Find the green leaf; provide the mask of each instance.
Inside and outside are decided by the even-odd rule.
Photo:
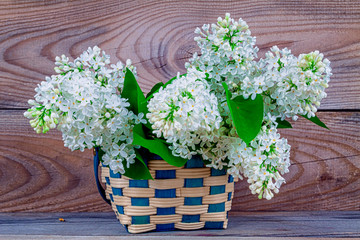
[[[158,82],[160,83],[155,84],[150,91],[146,96],[146,100],[147,99],[160,89],[160,87],[164,86],[164,83],[162,82]]]
[[[162,86],[164,88],[168,85],[172,83],[176,78],[177,80],[177,76],[174,77],[169,80],[163,85]],[[158,92],[161,86],[159,87],[159,88],[149,95],[148,93],[148,96],[146,98],[147,101],[151,99],[156,92]],[[186,74],[183,74],[178,77],[186,76]],[[154,88],[156,85],[153,87]]]
[[[124,166],[125,170],[125,174],[122,174],[130,178],[135,179],[153,179],[150,173],[148,168],[144,162],[141,156],[141,155],[136,152],[136,158],[134,163],[130,165],[130,168],[127,168],[126,165]],[[106,153],[100,148],[99,147],[98,152],[100,161],[102,161],[102,156]]]
[[[263,115],[264,109],[262,96],[258,94],[254,100],[249,99],[251,98],[246,99],[242,96],[238,96],[231,100],[232,95],[228,88],[227,84],[223,82],[222,84],[224,88],[226,93],[227,101],[232,119],[236,128],[237,133],[244,142],[248,144],[257,136],[261,128],[263,121]]]
[[[319,126],[325,128],[329,130],[329,128],[316,116],[309,118],[308,119],[307,115],[300,115],[303,117],[309,120]]]
[[[171,151],[165,143],[159,139],[153,138],[155,139],[148,139],[143,136],[143,132],[140,131],[139,132],[137,128],[136,131],[133,131],[133,144],[135,145],[139,145],[149,150],[150,152],[158,155],[171,165],[178,167],[180,167],[184,165],[188,160],[180,157],[173,156]]]
[[[141,156],[137,151],[135,161],[134,163],[130,165],[130,168],[127,168],[126,164],[124,167],[125,168],[125,172],[123,175],[128,177],[132,179],[141,180],[153,179],[153,177],[151,175],[147,166],[143,160]]]
[[[130,103],[130,109],[136,114],[143,112],[146,116],[147,110],[147,106],[144,95],[136,80],[136,79],[132,72],[127,68],[126,69],[124,84],[123,90],[121,94],[122,98],[127,98],[129,103]]]
[[[277,128],[292,128],[292,127],[291,123],[285,120],[281,120],[280,118],[277,118],[276,121],[278,124]]]

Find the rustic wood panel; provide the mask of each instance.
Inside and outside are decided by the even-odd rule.
[[[111,211],[110,207],[104,203],[98,194],[95,186],[92,167],[92,153],[88,151],[84,152],[72,152],[64,147],[60,135],[54,131],[45,135],[38,135],[33,132],[26,119],[21,117],[22,111],[16,110],[0,110],[0,212],[11,212],[22,211],[33,212],[100,211]],[[330,131],[322,129],[302,119],[294,124],[295,129],[282,131],[284,137],[287,137],[292,147],[291,157],[293,164],[290,168],[290,172],[285,176],[287,184],[283,186],[280,193],[271,201],[257,199],[248,189],[248,184],[244,181],[237,183],[233,203],[233,211],[242,211],[331,210],[360,210],[359,196],[360,188],[360,111],[349,113],[322,113],[318,115],[330,127]]]
[[[195,239],[200,240],[212,238],[219,239],[231,239],[235,240],[264,239],[268,240],[287,239],[298,240],[302,239],[355,238],[360,239],[360,212],[324,212],[260,212],[256,213],[234,212],[229,216],[229,222],[227,230],[208,230],[186,231],[158,232],[154,232],[142,234],[130,234],[126,233],[125,228],[120,225],[116,219],[114,213],[53,213],[41,214],[37,213],[27,214],[20,213],[12,214],[0,214],[0,239],[19,239],[89,239],[93,240],[107,239],[111,240],[120,239]],[[64,218],[66,222],[59,222],[58,217]]]
[[[184,63],[197,49],[193,40],[195,27],[216,21],[217,17],[229,12],[236,18],[241,17],[247,21],[260,47],[260,56],[273,45],[291,48],[295,54],[311,51],[317,49],[324,53],[332,62],[334,75],[328,91],[328,98],[324,100],[321,109],[359,109],[360,101],[360,8],[359,1],[343,1],[339,0],[325,1],[203,1],[123,1],[109,0],[105,1],[0,1],[0,109],[27,108],[26,101],[34,95],[33,88],[48,75],[52,74],[54,56],[64,53],[71,56],[77,56],[89,46],[98,45],[109,53],[114,60],[131,58],[138,68],[140,82],[144,91],[148,91],[153,84],[159,81],[166,81],[179,71],[184,73]]]

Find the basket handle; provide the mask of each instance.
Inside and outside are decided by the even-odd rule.
[[[99,194],[100,194],[104,201],[110,205],[111,205],[111,201],[106,198],[105,190],[100,183],[99,179],[99,175],[98,168],[100,162],[99,157],[99,153],[98,148],[94,148],[94,171],[96,183]]]

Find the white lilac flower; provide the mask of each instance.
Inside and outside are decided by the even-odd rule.
[[[172,144],[173,154],[179,156],[190,158],[192,154],[196,154],[195,149],[196,145],[199,141],[199,136],[206,134],[220,127],[221,118],[218,109],[217,100],[214,94],[211,94],[208,83],[204,79],[206,75],[194,69],[189,69],[186,76],[179,76],[170,84],[158,91],[149,102],[148,106],[149,112],[147,116],[157,137],[163,136],[167,141]]]
[[[198,28],[194,32],[201,35],[194,38],[201,50],[201,56],[196,53],[186,66],[188,68],[196,67],[200,71],[206,74],[206,79],[208,80],[211,90],[215,94],[219,101],[220,111],[223,115],[227,115],[227,107],[223,108],[226,98],[225,92],[221,82],[226,82],[232,92],[236,95],[241,95],[238,92],[243,81],[250,76],[252,81],[252,73],[257,65],[254,60],[257,56],[258,49],[255,45],[255,36],[253,38],[246,22],[241,19],[236,21],[230,17],[227,13],[225,19],[219,18],[217,24],[205,24],[202,29]],[[254,93],[258,90],[252,87]]]
[[[290,117],[296,120],[299,114],[314,117],[321,100],[327,95],[324,91],[328,84],[331,73],[329,62],[317,51],[307,54],[302,54],[297,58],[287,49],[280,50],[275,46],[266,54],[266,58],[255,61],[256,56],[258,50],[255,46],[255,37],[251,36],[247,24],[242,20],[236,21],[226,14],[225,19],[219,18],[217,24],[205,24],[202,29],[198,28],[194,32],[199,35],[194,39],[200,48],[200,54],[195,53],[185,66],[188,70],[194,68],[204,73],[211,90],[217,96],[219,111],[222,117],[221,127],[210,134],[203,134],[199,139],[188,134],[188,146],[196,144],[201,145],[197,152],[208,162],[208,166],[218,169],[226,168],[230,174],[241,178],[243,176],[247,177],[253,194],[254,193],[269,200],[285,180],[279,175],[288,172],[290,145],[276,133],[276,118],[284,119]],[[245,98],[255,99],[256,95],[262,95],[265,107],[264,112],[263,128],[256,138],[248,145],[239,138],[233,125],[222,84],[224,81],[227,85],[234,98],[239,95]],[[181,145],[184,152],[187,146]]]
[[[35,89],[37,93],[34,100],[28,102],[33,107],[23,114],[31,119],[30,123],[36,132],[46,132],[57,125],[63,135],[64,145],[72,150],[82,150],[100,146],[105,153],[103,157],[104,163],[110,166],[113,171],[124,173],[124,166],[129,167],[136,155],[132,143],[132,127],[139,122],[144,123],[143,114],[138,116],[126,108],[130,105],[126,99],[122,98],[119,93],[123,87],[126,67],[130,69],[135,73],[135,69],[131,65],[131,61],[127,61],[126,66],[119,61],[116,65],[112,64],[109,68],[110,58],[98,46],[87,50],[72,62],[66,56],[56,57],[55,70],[58,74],[47,78]]]
[[[321,100],[326,97],[325,89],[327,88],[330,80],[331,72],[330,63],[328,59],[323,59],[323,55],[317,51],[306,54],[302,54],[297,58],[286,48],[281,50],[275,46],[266,55],[266,59],[259,61],[259,70],[266,79],[273,83],[264,93],[265,111],[270,113],[275,116],[282,118],[290,117],[296,120],[299,115],[305,115],[308,117],[314,117]]]

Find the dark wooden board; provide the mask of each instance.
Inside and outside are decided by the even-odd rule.
[[[241,181],[236,184],[235,197],[233,201],[233,211],[248,211],[339,210],[360,210],[360,112],[343,113],[320,113],[319,117],[328,125],[330,131],[321,128],[304,119],[294,123],[294,129],[282,130],[282,135],[287,138],[292,147],[290,173],[285,175],[287,184],[283,185],[279,194],[271,201],[263,200],[257,200],[257,196],[251,195],[246,181]],[[21,117],[22,111],[16,110],[0,110],[0,180],[1,184],[0,193],[0,212],[14,212],[18,211],[39,212],[102,211],[111,211],[111,208],[104,203],[97,192],[94,181],[92,166],[92,151],[78,152],[72,152],[64,147],[59,132],[53,131],[45,135],[35,133],[28,124],[26,119]]]
[[[284,237],[289,239],[328,238],[360,238],[360,212],[336,212],[258,212],[257,213],[233,212],[229,217],[228,229],[224,230],[208,230],[186,231],[160,232],[155,232],[140,234],[128,234],[116,219],[114,213],[67,213],[39,214],[41,213],[27,214],[20,213],[12,214],[0,214],[0,239],[7,236],[10,239],[18,239],[17,236],[29,239],[34,236],[38,239],[64,239],[82,237],[85,239],[206,239],[210,238],[215,239],[221,238],[230,239],[278,239]],[[61,222],[57,219],[61,218],[65,219],[65,222]]]
[[[321,109],[359,109],[360,101],[360,5],[358,1],[342,1],[338,0],[324,1],[262,1],[258,0],[238,1],[119,1],[115,0],[99,1],[0,1],[0,109],[25,108],[27,100],[35,95],[33,89],[47,75],[53,74],[53,63],[55,56],[63,54],[75,57],[90,46],[98,45],[111,55],[114,61],[131,58],[138,69],[140,85],[146,93],[155,83],[168,80],[179,72],[184,73],[184,64],[198,48],[193,40],[195,27],[208,23],[216,22],[217,16],[224,16],[226,12],[230,12],[234,18],[242,18],[247,21],[260,49],[260,58],[273,45],[290,48],[296,54],[319,50],[332,61],[333,74],[327,98],[323,101]]]

